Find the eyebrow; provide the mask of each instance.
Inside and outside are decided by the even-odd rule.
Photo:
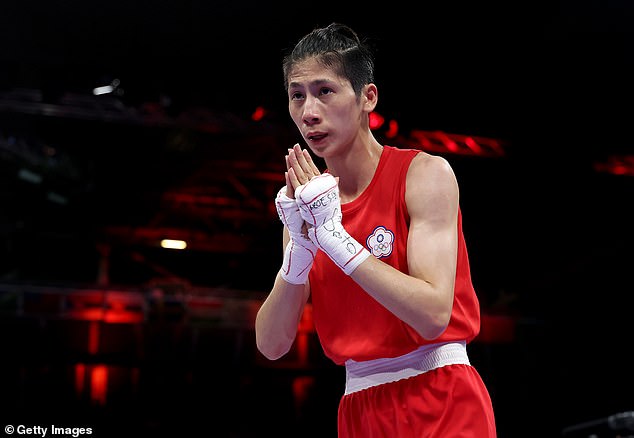
[[[312,81],[307,85],[312,86],[317,86],[327,84],[332,84],[333,82],[332,80],[326,79],[318,79]],[[289,84],[289,88],[294,87],[302,87],[303,85],[302,83],[296,82],[290,82]]]

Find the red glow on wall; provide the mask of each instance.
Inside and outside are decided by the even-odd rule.
[[[383,125],[385,120],[383,116],[378,113],[372,111],[369,115],[369,126],[371,130],[375,130],[381,128]]]
[[[99,346],[100,328],[100,321],[90,321],[89,325],[88,340],[88,349],[89,353],[94,355],[98,353]]]
[[[85,387],[86,371],[86,367],[84,363],[79,363],[75,365],[75,391],[78,399],[80,399],[84,393]]]
[[[296,344],[298,359],[299,364],[304,365],[308,364],[308,348],[309,334],[306,332],[298,332],[296,336]]]
[[[298,326],[298,330],[296,338],[296,344],[298,357],[298,361],[302,364],[308,364],[309,336],[314,330],[314,325],[312,313],[312,306],[306,305],[304,309],[303,313]]]
[[[142,323],[145,317],[143,297],[137,295],[114,291],[96,291],[68,295],[67,300],[69,307],[67,312],[67,316],[81,320],[94,321],[102,321],[110,323]]]
[[[259,121],[263,119],[263,118],[267,113],[266,109],[262,106],[258,106],[253,113],[251,117],[253,121]]]
[[[610,156],[606,161],[594,163],[594,169],[598,172],[608,173],[619,176],[634,176],[634,155],[627,155],[623,156]]]
[[[301,410],[302,407],[309,398],[311,388],[315,385],[315,378],[312,376],[298,376],[293,379],[292,386],[292,390],[294,398],[295,406],[296,410]]]
[[[515,340],[516,330],[516,321],[514,317],[503,315],[491,315],[483,314],[481,317],[481,327],[480,332],[476,340],[483,343],[492,344],[510,343]]]
[[[90,397],[91,401],[97,404],[104,405],[106,404],[107,389],[108,379],[108,369],[106,365],[96,365],[91,369],[90,382]]]
[[[460,155],[489,156],[504,156],[503,142],[494,138],[490,138],[452,134],[441,131],[434,131],[412,130],[409,137],[408,146],[429,152],[438,153],[448,153]]]
[[[314,325],[312,309],[312,305],[307,304],[304,308],[298,327],[298,331],[309,332],[314,332]]]
[[[459,151],[459,147],[456,141],[452,138],[442,131],[438,131],[434,134],[436,134],[437,138],[441,140],[443,144],[447,149],[449,151],[453,153],[458,153]]]
[[[483,154],[483,150],[481,146],[471,137],[467,136],[469,137],[465,137],[464,141],[465,145],[477,155],[481,155]]]
[[[386,138],[395,138],[398,134],[398,128],[399,130],[398,123],[394,120],[390,120],[388,123],[388,129],[385,133]]]

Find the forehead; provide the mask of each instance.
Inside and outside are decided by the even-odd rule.
[[[288,84],[304,84],[319,81],[327,81],[344,84],[346,79],[338,75],[333,67],[329,67],[318,61],[314,56],[298,62],[289,70],[288,77]]]

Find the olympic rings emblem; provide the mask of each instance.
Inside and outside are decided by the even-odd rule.
[[[375,257],[379,258],[388,256],[392,253],[394,240],[394,233],[383,226],[379,226],[374,229],[371,235],[369,235],[366,241],[367,246]]]

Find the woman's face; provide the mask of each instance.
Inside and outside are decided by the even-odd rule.
[[[309,58],[296,64],[288,75],[288,82],[289,114],[309,147],[316,155],[324,158],[343,152],[357,137],[362,127],[363,106],[361,101],[355,93],[349,80],[338,75],[330,68],[326,67],[313,58]]]

